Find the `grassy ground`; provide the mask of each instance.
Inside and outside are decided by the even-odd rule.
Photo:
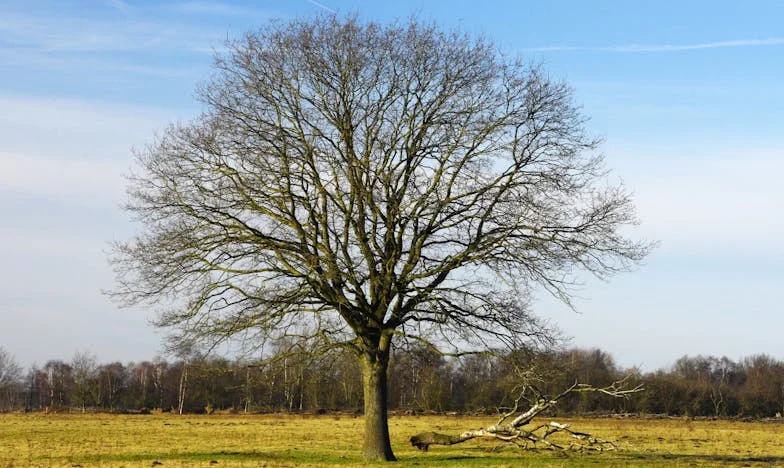
[[[0,467],[31,466],[246,466],[319,466],[335,464],[365,466],[360,457],[362,419],[348,416],[232,415],[190,416],[162,415],[32,415],[0,415]],[[617,452],[591,453],[563,453],[543,449],[524,451],[489,441],[471,441],[457,446],[431,447],[430,452],[419,452],[408,444],[408,436],[427,430],[452,433],[488,425],[494,418],[429,416],[419,417],[404,416],[390,418],[393,447],[400,462],[393,466],[642,466],[784,466],[784,425],[719,421],[580,419],[560,421],[601,437],[618,441],[624,450]]]

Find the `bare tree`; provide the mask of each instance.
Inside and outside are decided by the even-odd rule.
[[[128,375],[128,369],[120,362],[112,362],[114,363],[103,364],[98,367],[96,371],[98,382],[98,389],[99,393],[98,398],[103,408],[113,411],[117,408],[120,403],[123,390],[126,386]]]
[[[17,399],[21,392],[22,380],[22,370],[13,356],[0,346],[0,411],[9,411],[14,409],[18,404]]]
[[[97,378],[97,359],[93,354],[87,351],[77,351],[74,355],[71,361],[72,375],[74,380],[72,402],[76,405],[81,407],[82,412],[86,412],[86,408],[97,403],[97,398],[100,383]]]
[[[416,22],[388,25],[361,22],[355,18],[324,17],[275,23],[228,44],[228,53],[217,58],[215,76],[197,91],[205,111],[189,123],[173,125],[138,155],[139,172],[129,177],[129,210],[144,227],[138,237],[115,245],[112,260],[118,277],[114,295],[126,304],[157,304],[161,312],[156,325],[172,329],[175,340],[213,345],[235,337],[255,347],[273,339],[308,344],[304,349],[348,348],[362,363],[365,425],[364,455],[367,460],[394,460],[387,425],[387,368],[393,339],[415,340],[451,353],[550,339],[550,330],[528,312],[527,299],[535,284],[567,302],[578,269],[603,277],[632,266],[646,255],[650,245],[627,239],[620,230],[636,221],[631,200],[622,187],[609,184],[596,139],[585,133],[584,119],[565,84],[550,80],[540,69],[501,54],[489,40]]]

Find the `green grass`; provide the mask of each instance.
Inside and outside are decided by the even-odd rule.
[[[348,416],[242,415],[181,416],[173,415],[10,414],[0,416],[0,467],[31,466],[279,466],[367,465],[361,460],[362,419]],[[428,416],[420,417],[404,416],[389,419],[394,451],[400,461],[395,466],[646,466],[759,466],[784,465],[784,425],[720,421],[580,419],[567,420],[575,429],[589,431],[600,437],[617,441],[624,450],[616,452],[560,452],[543,449],[525,451],[492,441],[471,441],[455,446],[432,446],[429,452],[419,452],[408,444],[408,437],[420,431],[433,430],[446,433],[458,433],[465,429],[482,427],[494,422],[494,418]]]

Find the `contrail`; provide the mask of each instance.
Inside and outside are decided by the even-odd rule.
[[[720,48],[751,47],[779,46],[784,45],[784,36],[764,39],[746,39],[689,44],[660,44],[646,45],[632,44],[616,46],[597,47],[587,46],[550,46],[530,48],[524,48],[523,51],[534,52],[559,51],[581,51],[604,52],[640,53],[645,52],[670,52]]]
[[[305,0],[309,3],[321,8],[334,14],[337,14],[337,11],[322,4],[314,0]]]

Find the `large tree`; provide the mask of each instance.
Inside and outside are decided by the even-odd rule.
[[[393,460],[387,424],[387,368],[393,340],[416,340],[449,352],[519,344],[549,333],[527,311],[529,292],[538,285],[568,303],[574,274],[584,270],[602,277],[634,265],[646,254],[649,245],[628,239],[622,230],[636,221],[631,200],[622,187],[608,183],[597,140],[585,132],[584,121],[567,85],[549,79],[539,68],[502,54],[489,40],[415,21],[386,25],[333,16],[271,24],[228,45],[228,51],[216,58],[214,76],[197,91],[205,110],[192,121],[170,126],[137,156],[140,169],[130,177],[130,211],[143,226],[139,236],[115,246],[113,258],[119,282],[114,294],[126,304],[157,304],[160,326],[169,328],[176,342],[213,345],[237,337],[250,346],[274,340],[314,352],[338,346],[355,352],[363,367],[365,430],[364,455],[367,460]]]

